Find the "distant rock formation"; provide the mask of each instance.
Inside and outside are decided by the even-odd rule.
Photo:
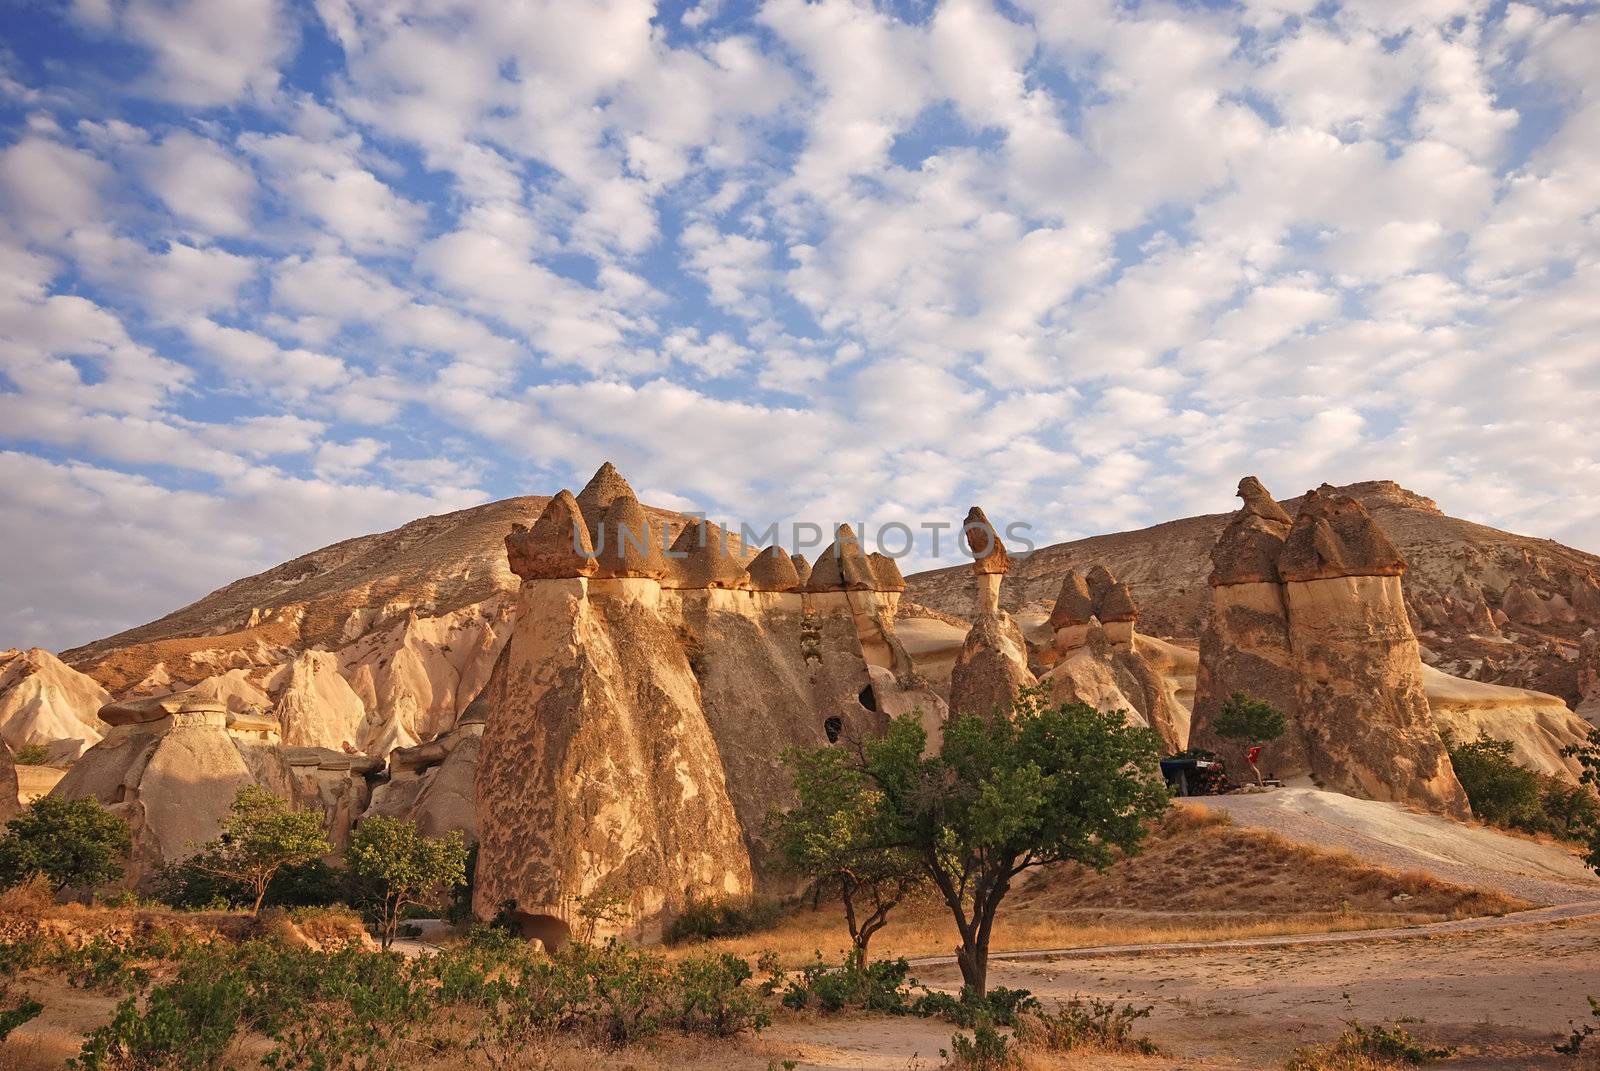
[[[0,826],[7,822],[19,812],[21,808],[19,781],[11,750],[4,740],[0,740]]]
[[[71,762],[101,738],[106,728],[96,714],[111,697],[94,679],[69,667],[49,652],[35,647],[26,651],[12,649],[0,651],[0,739],[14,750],[33,745],[46,745],[51,763]]]
[[[1174,680],[1183,674],[1174,659],[1175,648],[1139,636],[1135,628],[1138,615],[1129,587],[1100,565],[1086,578],[1073,571],[1066,575],[1048,621],[1053,644],[1038,655],[1040,663],[1049,667],[1039,679],[1049,687],[1052,700],[1060,702],[1082,702],[1103,711],[1124,710],[1132,722],[1155,729],[1167,754],[1181,750],[1188,735],[1189,711],[1178,695]]]
[[[506,548],[520,579],[514,629],[473,709],[484,718],[474,777],[480,848],[474,910],[485,918],[509,904],[526,933],[554,944],[564,940],[578,900],[601,892],[627,899],[638,935],[649,936],[693,898],[748,894],[765,878],[762,828],[767,811],[789,796],[781,751],[881,732],[894,712],[935,697],[920,694],[892,626],[901,585],[896,569],[867,557],[847,527],[808,571],[777,547],[764,550],[752,560],[713,524],[690,525],[663,549],[663,529],[642,510],[627,483],[608,463],[578,495],[559,494],[532,527],[512,533]],[[394,778],[375,798],[374,808],[393,806]],[[592,546],[594,559],[561,548]]]
[[[1590,629],[1581,636],[1577,661],[1579,679],[1580,701],[1575,711],[1593,725],[1600,726],[1600,630]]]
[[[1288,714],[1292,726],[1275,758],[1281,774],[1307,772],[1330,787],[1367,798],[1398,801],[1461,817],[1470,813],[1465,796],[1450,764],[1427,701],[1420,650],[1407,614],[1401,584],[1405,560],[1360,502],[1326,485],[1305,495],[1293,524],[1285,531],[1285,514],[1254,479],[1239,486],[1245,504],[1226,527],[1213,556],[1212,611],[1203,641],[1192,740],[1229,752],[1212,728],[1223,699],[1236,690],[1273,703]]]
[[[977,615],[952,669],[949,706],[952,712],[981,714],[1009,710],[1019,690],[1038,684],[1029,666],[1027,644],[1017,623],[999,606],[1002,579],[1010,566],[1009,557],[999,535],[978,506],[970,508],[962,528],[963,544],[971,558]]]

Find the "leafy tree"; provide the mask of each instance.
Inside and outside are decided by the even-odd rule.
[[[188,863],[202,872],[240,884],[250,899],[252,914],[258,914],[274,877],[284,868],[305,865],[333,850],[323,831],[323,816],[313,811],[292,809],[284,800],[255,784],[242,787],[222,823],[222,837],[205,845]]]
[[[429,903],[465,883],[467,851],[460,831],[452,831],[446,838],[432,839],[420,835],[414,823],[384,816],[365,818],[355,829],[345,855],[347,867],[357,879],[368,885],[379,916],[382,947],[390,948],[405,907]]]
[[[1128,726],[1123,712],[1101,712],[1081,703],[1051,705],[1041,689],[1022,691],[1009,714],[960,714],[946,724],[938,755],[925,756],[926,734],[914,715],[897,718],[883,737],[851,745],[848,761],[867,797],[852,796],[847,806],[865,808],[868,833],[862,837],[863,851],[905,851],[938,891],[952,915],[962,941],[956,955],[968,994],[985,996],[988,952],[996,912],[1018,873],[1049,863],[1071,860],[1102,869],[1122,854],[1137,851],[1145,834],[1145,823],[1165,810],[1169,797],[1158,767],[1158,739],[1150,730]]]
[[[1509,741],[1496,739],[1482,732],[1475,741],[1458,744],[1446,739],[1447,751],[1458,779],[1466,792],[1474,815],[1487,823],[1537,832],[1540,826],[1540,778],[1536,772],[1519,766],[1513,759],[1514,745]]]
[[[1240,741],[1248,748],[1268,743],[1281,737],[1286,729],[1286,715],[1265,701],[1254,699],[1241,692],[1235,692],[1223,703],[1213,728],[1217,736]],[[1251,762],[1251,768],[1260,784],[1263,778],[1255,763]]]
[[[886,924],[891,910],[925,879],[916,856],[905,848],[875,845],[875,820],[883,797],[846,749],[830,747],[814,750],[789,749],[783,758],[793,771],[798,804],[789,811],[771,813],[767,824],[783,865],[793,872],[810,877],[819,891],[836,893],[841,901],[853,947],[852,958],[856,966],[865,966],[870,938]]]
[[[14,764],[20,766],[39,766],[48,764],[50,756],[48,747],[40,742],[23,746],[15,751],[13,758]]]
[[[1562,755],[1577,759],[1583,769],[1580,781],[1587,786],[1600,789],[1600,728],[1591,728],[1584,743],[1563,748]],[[1600,873],[1600,825],[1590,832],[1590,851],[1585,863],[1592,869]]]
[[[0,839],[0,886],[9,888],[34,874],[42,874],[56,891],[70,887],[94,888],[120,879],[131,842],[127,821],[109,812],[94,798],[69,800],[47,795],[34,801],[8,822],[6,836]]]

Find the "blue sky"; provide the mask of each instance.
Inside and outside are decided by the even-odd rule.
[[[64,647],[159,615],[229,581],[331,541],[498,497],[578,486],[602,459],[615,460],[647,500],[735,521],[958,520],[972,501],[1053,541],[1230,507],[1233,483],[1248,471],[1285,497],[1324,481],[1393,478],[1468,518],[1600,550],[1600,470],[1592,416],[1600,410],[1600,22],[1591,6],[1419,2],[1179,4],[959,0],[943,3],[447,3],[440,0],[81,0],[9,5],[0,64],[0,644]]]

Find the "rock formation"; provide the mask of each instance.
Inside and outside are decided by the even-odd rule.
[[[1053,701],[1082,702],[1103,711],[1123,710],[1132,722],[1155,729],[1167,754],[1181,750],[1188,735],[1189,711],[1180,698],[1173,679],[1180,674],[1169,645],[1155,643],[1136,634],[1138,612],[1128,587],[1103,567],[1096,567],[1087,578],[1069,571],[1048,619],[1052,644],[1038,655],[1039,664],[1049,667],[1039,679],[1048,686]]]
[[[521,579],[514,630],[474,708],[485,722],[474,765],[480,848],[474,909],[485,918],[509,903],[527,934],[558,943],[579,898],[611,892],[627,898],[637,933],[648,936],[692,898],[747,894],[764,878],[762,828],[767,812],[790,792],[781,751],[881,731],[897,708],[920,701],[914,681],[896,678],[895,665],[911,666],[893,633],[899,573],[867,557],[847,527],[807,573],[779,548],[767,548],[750,561],[714,524],[690,525],[664,550],[660,524],[646,516],[621,474],[607,464],[577,496],[559,494],[534,525],[509,537],[507,552]],[[374,809],[397,806],[399,773],[375,795]],[[562,548],[593,546],[593,560]]]
[[[1528,585],[1519,581],[1514,581],[1502,595],[1501,608],[1509,620],[1518,624],[1534,626],[1548,624],[1552,619],[1552,614],[1544,599]]]
[[[1314,776],[1334,788],[1368,798],[1406,802],[1446,814],[1466,816],[1469,804],[1451,767],[1426,700],[1419,647],[1406,614],[1400,578],[1406,563],[1360,502],[1325,485],[1306,496],[1277,561],[1288,608],[1290,646],[1297,675],[1297,718],[1306,740]]]
[[[1600,630],[1588,629],[1581,638],[1577,657],[1580,699],[1575,711],[1593,725],[1600,726]]]
[[[1212,551],[1213,568],[1208,582],[1210,599],[1200,637],[1200,652],[1189,746],[1219,753],[1231,770],[1246,770],[1245,744],[1217,736],[1211,728],[1223,702],[1237,691],[1263,701],[1290,715],[1284,737],[1265,746],[1259,767],[1270,776],[1285,778],[1311,772],[1310,754],[1298,718],[1298,676],[1290,646],[1288,609],[1277,563],[1294,522],[1254,476],[1241,479],[1237,492],[1244,504],[1228,523]]]
[[[480,838],[475,783],[482,748],[484,703],[470,704],[455,728],[430,742],[390,752],[387,778],[373,789],[367,814],[381,814],[414,822],[423,836],[438,837],[459,830],[468,844],[476,844]]]
[[[980,508],[973,506],[966,517],[962,531],[964,547],[973,559],[972,571],[977,615],[952,669],[949,706],[954,713],[985,713],[1008,710],[1020,690],[1038,684],[1029,667],[1026,641],[1018,624],[1000,606],[1001,581],[1009,568],[1009,557],[999,536]]]
[[[92,797],[128,820],[133,836],[133,850],[127,877],[132,884],[141,884],[160,864],[183,859],[220,833],[220,823],[241,787],[257,783],[285,799],[294,799],[294,787],[274,719],[229,712],[222,701],[183,693],[152,699],[113,703],[100,710],[100,718],[110,726],[104,738],[86,751],[51,792],[65,799]]]
[[[24,652],[14,649],[0,651],[0,740],[15,750],[35,744],[47,746],[50,762],[69,762],[100,739],[106,727],[97,717],[97,712],[111,697],[94,679],[74,670],[43,649],[34,648]]]
[[[21,808],[19,781],[11,750],[4,740],[0,740],[0,826],[7,822],[19,812]]]

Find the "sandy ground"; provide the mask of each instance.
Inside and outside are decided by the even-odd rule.
[[[1551,904],[1600,899],[1600,881],[1575,854],[1554,845],[1415,812],[1397,806],[1304,787],[1289,787],[1261,793],[1198,798],[1192,801],[1230,813],[1236,823],[1270,830],[1291,840],[1350,852],[1366,862],[1401,870],[1423,870],[1451,882],[1471,887],[1496,889],[1534,903]]]

